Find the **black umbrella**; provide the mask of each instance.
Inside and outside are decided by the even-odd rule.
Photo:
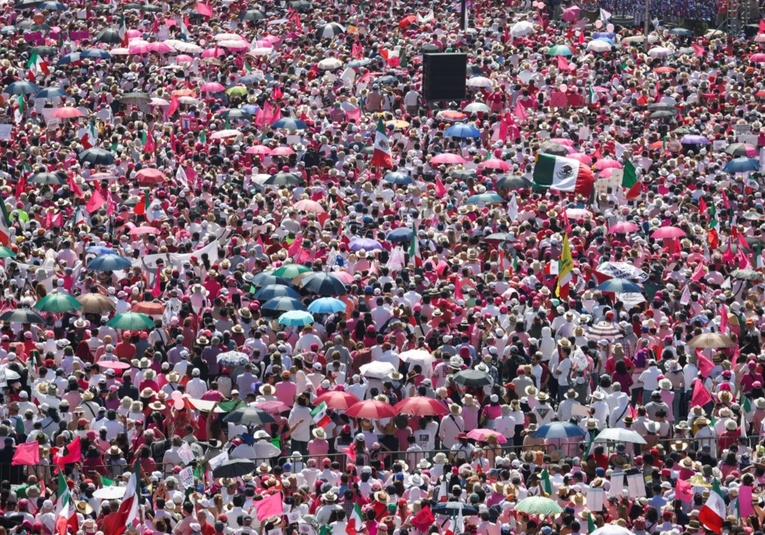
[[[22,309],[9,310],[0,315],[0,321],[23,323],[45,324],[45,319],[33,310],[24,308]]]
[[[532,188],[533,184],[525,178],[518,176],[506,176],[499,179],[496,183],[495,187],[497,191],[511,191]]]
[[[39,92],[40,88],[34,84],[30,82],[26,81],[17,81],[19,82],[14,82],[8,85],[3,92],[10,95],[18,95],[35,94]]]
[[[28,182],[38,184],[57,185],[62,185],[66,183],[66,179],[54,173],[46,172],[40,172],[32,176]]]
[[[266,185],[296,185],[302,183],[302,177],[298,174],[281,171],[271,176],[263,182]]]
[[[450,176],[458,179],[463,180],[476,177],[477,175],[476,171],[472,170],[464,169],[456,169],[449,172]]]
[[[145,12],[157,13],[162,11],[162,8],[159,6],[147,4],[145,4],[141,6],[141,10]]]
[[[111,44],[122,44],[122,38],[121,38],[118,30],[112,29],[105,29],[98,33],[95,38],[96,41],[99,42]]]
[[[458,515],[461,509],[463,516],[470,516],[478,514],[478,510],[476,507],[465,504],[461,502],[452,501],[440,503],[433,507],[432,513],[450,516]]]
[[[347,292],[345,284],[338,278],[330,274],[323,272],[311,272],[300,276],[297,286],[312,293],[326,297],[345,295]]]
[[[677,111],[663,110],[658,110],[651,113],[649,117],[652,119],[670,118],[677,115]]]
[[[491,379],[487,373],[477,370],[468,369],[461,371],[454,375],[454,382],[462,386],[466,387],[470,386],[477,387],[487,386],[492,384]]]
[[[245,459],[231,459],[224,462],[213,470],[213,477],[218,478],[234,478],[243,476],[255,472],[256,466],[253,461]]]
[[[243,13],[240,17],[241,20],[248,21],[253,21],[262,20],[266,18],[264,14],[260,11],[256,9],[251,9]]]
[[[256,287],[262,287],[275,284],[288,286],[290,283],[289,279],[284,278],[275,276],[267,272],[261,272],[251,278],[250,283]]]
[[[241,407],[229,413],[224,419],[225,422],[230,423],[244,425],[262,425],[275,422],[274,418],[264,410],[257,409],[250,407]]]
[[[118,100],[124,104],[129,105],[139,106],[144,104],[148,104],[151,100],[151,98],[148,94],[140,92],[130,92],[132,93],[127,93],[121,96]]]
[[[222,118],[231,119],[237,119],[252,120],[252,114],[244,110],[240,109],[229,109],[224,111],[220,114]]]
[[[91,148],[79,153],[78,158],[81,162],[87,162],[94,165],[112,165],[115,160],[114,154],[103,149],[97,148]]]
[[[424,54],[433,53],[440,53],[441,49],[436,45],[432,44],[425,44],[420,48],[420,52]]]
[[[329,23],[319,28],[317,33],[319,38],[326,38],[330,39],[339,35],[345,32],[345,28],[340,25],[336,23]]]
[[[296,0],[291,2],[290,1],[290,6],[294,9],[298,10],[299,11],[303,11],[311,8],[311,3],[304,0]]]
[[[555,142],[549,141],[542,144],[539,150],[542,153],[560,156],[565,156],[569,154],[568,149],[565,145]]]
[[[42,45],[43,46],[38,46],[31,49],[40,56],[47,57],[54,56],[58,53],[58,49],[54,47]]]

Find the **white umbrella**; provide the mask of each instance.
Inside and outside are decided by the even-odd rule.
[[[242,36],[232,33],[219,33],[214,36],[214,40],[219,41],[225,41],[232,40],[243,41]]]
[[[193,97],[189,96],[182,96],[178,98],[178,100],[181,104],[192,105],[198,104],[200,101],[197,99]]]
[[[243,50],[249,48],[249,43],[241,40],[226,40],[218,42],[218,46],[228,49],[237,50]]]
[[[533,23],[526,21],[521,21],[514,24],[511,29],[510,33],[512,37],[524,37],[529,35],[534,32]]]
[[[597,267],[596,271],[614,278],[627,279],[633,279],[641,283],[648,280],[648,274],[642,270],[631,264],[626,262],[604,262]]]
[[[130,54],[128,48],[127,48],[117,47],[119,48],[114,48],[108,51],[111,55],[126,56]]]
[[[470,78],[467,82],[467,86],[471,87],[486,88],[492,88],[494,84],[489,78],[478,76]]]
[[[437,359],[429,352],[424,350],[418,349],[413,350],[409,350],[399,354],[400,359],[405,362],[421,362],[432,363]]]
[[[754,40],[756,42],[760,43],[765,42],[765,34],[761,33],[757,34]]]
[[[273,48],[257,47],[258,48],[249,49],[248,54],[254,56],[265,56],[269,55],[274,51]]]
[[[588,43],[586,48],[588,51],[599,52],[607,52],[611,50],[611,45],[607,41],[599,40],[593,40]]]
[[[230,454],[230,458],[257,459],[268,459],[280,456],[281,450],[268,442],[261,442],[259,441],[252,445],[241,444],[233,449]]]
[[[366,364],[360,367],[360,371],[362,376],[369,378],[383,379],[392,373],[396,371],[393,365],[387,362],[371,362],[373,363]]]
[[[343,66],[343,62],[336,58],[330,57],[319,61],[317,65],[319,69],[329,71],[333,70],[337,70]]]
[[[673,54],[673,50],[666,47],[657,46],[652,48],[648,51],[648,55],[652,57],[667,57],[672,54]]]
[[[609,524],[604,526],[593,531],[590,535],[632,535],[632,532],[626,528],[613,524]]]
[[[195,44],[182,41],[175,41],[175,39],[172,43],[168,43],[171,47],[180,52],[188,54],[200,54],[203,52],[203,48]]]
[[[479,102],[473,102],[464,107],[463,111],[470,113],[477,112],[489,113],[490,109],[485,103]]]
[[[242,132],[236,129],[229,129],[227,130],[223,130],[215,132],[211,135],[211,139],[223,139],[231,137],[237,137],[242,135]]]
[[[161,106],[168,105],[171,103],[170,102],[164,99],[157,97],[153,97],[150,102],[150,105]]]
[[[633,36],[627,37],[622,39],[621,42],[628,43],[636,43],[643,42],[646,38],[642,35]],[[659,38],[655,35],[651,34],[648,37],[648,42],[653,43],[658,42]]]
[[[635,430],[616,428],[607,428],[600,432],[595,439],[595,442],[604,442],[608,441],[621,442],[640,444],[648,444]]]
[[[107,486],[99,489],[94,492],[93,496],[98,499],[103,500],[119,499],[123,497],[126,491],[126,487]]]

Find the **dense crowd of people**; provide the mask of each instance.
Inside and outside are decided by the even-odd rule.
[[[255,4],[232,0],[168,4],[21,0],[2,9],[0,156],[0,281],[0,532],[11,534],[341,535],[514,534],[520,535],[762,533],[765,520],[765,420],[762,166],[765,161],[763,38],[650,23],[650,33],[615,24],[607,8],[590,17],[580,6],[470,0],[463,19],[459,3],[283,2]],[[425,100],[421,61],[427,53],[467,54],[466,98],[449,102]],[[651,16],[666,14],[710,21],[706,3],[657,3]]]

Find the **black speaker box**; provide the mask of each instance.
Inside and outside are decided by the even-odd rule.
[[[458,53],[423,54],[423,90],[422,95],[424,99],[429,101],[460,100],[465,99],[466,93],[467,55]]]

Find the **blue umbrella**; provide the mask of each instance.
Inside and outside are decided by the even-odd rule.
[[[62,89],[58,87],[49,87],[51,88],[46,88],[39,91],[35,96],[36,99],[47,99],[56,97],[60,97],[66,95],[66,92]]]
[[[291,131],[302,130],[306,130],[307,126],[304,122],[297,119],[289,118],[283,118],[271,124],[271,128],[283,129]]]
[[[468,198],[465,202],[467,204],[487,204],[499,202],[504,202],[504,199],[500,195],[495,192],[488,192],[482,194],[474,195]]]
[[[119,254],[113,249],[108,247],[102,246],[91,246],[86,249],[86,252],[90,253],[94,253],[98,255],[111,254]]]
[[[347,66],[352,68],[363,67],[368,65],[373,62],[371,61],[373,60],[366,58],[362,58],[364,59],[360,59],[352,61],[348,63],[347,62]]]
[[[637,284],[627,279],[614,278],[606,281],[600,284],[597,289],[601,291],[615,293],[642,293],[642,288]]]
[[[368,251],[375,250],[382,250],[383,248],[381,244],[376,240],[368,238],[356,238],[349,243],[349,248],[354,251],[364,250]]]
[[[409,228],[403,227],[401,228],[395,229],[389,232],[386,238],[389,242],[394,243],[407,243],[411,241],[413,236],[413,230]]]
[[[389,172],[384,176],[384,180],[387,182],[400,185],[408,185],[412,183],[411,177],[407,174],[399,172]]]
[[[611,32],[595,32],[592,37],[594,39],[606,38],[612,40],[614,40],[616,36],[615,33]]]
[[[290,281],[286,278],[274,276],[271,272],[261,272],[252,277],[250,281],[251,284],[257,287],[264,287],[270,285],[284,285],[286,286],[290,284]]]
[[[481,136],[481,132],[473,126],[468,124],[455,124],[447,129],[445,132],[445,136],[449,137],[466,138],[477,138]]]
[[[94,59],[113,59],[110,53],[104,50],[99,49],[95,48],[90,48],[92,49],[87,49],[80,52],[81,58]]]
[[[61,11],[66,10],[66,6],[62,3],[57,1],[45,1],[38,5],[38,9],[46,9],[52,11]]]
[[[725,165],[724,170],[729,173],[741,173],[745,172],[758,171],[760,166],[758,161],[747,157],[739,157],[730,161]]]
[[[398,80],[395,76],[389,75],[375,79],[374,82],[375,83],[383,85],[390,85],[395,84]]]
[[[312,313],[322,314],[326,314],[344,311],[346,310],[346,305],[341,300],[330,297],[324,297],[315,300],[309,304],[308,311]]]
[[[254,294],[254,298],[260,301],[266,301],[280,297],[288,297],[300,300],[300,295],[294,289],[283,285],[273,284],[263,287]]]
[[[612,46],[614,46],[615,43],[614,43],[613,39],[606,37],[599,37],[592,40],[598,41],[602,41],[607,43]]]
[[[298,310],[292,310],[294,311],[289,311],[281,315],[278,319],[279,324],[287,326],[303,326],[308,325],[314,322],[313,316],[310,312]]]
[[[14,82],[8,85],[3,92],[10,95],[19,95],[36,94],[40,91],[39,87],[32,83],[27,81],[20,81],[18,82]]]
[[[286,312],[291,311],[305,311],[306,307],[297,299],[288,297],[277,297],[265,302],[262,307],[263,310],[270,311]]]
[[[556,439],[572,437],[584,437],[586,432],[579,427],[568,422],[551,422],[538,428],[538,430],[532,434],[532,438],[543,438]]]
[[[96,271],[112,271],[132,268],[132,262],[127,258],[114,254],[106,254],[108,255],[99,256],[95,258],[88,263],[87,268]]]
[[[77,62],[84,59],[80,51],[67,54],[59,58],[56,65],[64,65]]]

